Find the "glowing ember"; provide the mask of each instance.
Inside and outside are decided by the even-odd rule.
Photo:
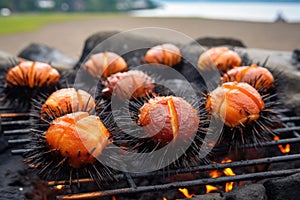
[[[163,200],[167,200],[167,198],[165,197],[163,197]]]
[[[112,200],[116,200],[118,199],[114,196],[112,196]]]
[[[285,153],[289,153],[290,151],[290,144],[286,144],[285,147],[282,145],[278,145],[278,149],[279,148],[281,152],[285,154]],[[280,138],[278,136],[274,136],[274,140],[279,140]]]
[[[227,163],[232,162],[232,160],[228,158],[226,158],[222,160],[221,163]]]
[[[219,189],[217,187],[210,185],[206,185],[206,193],[209,193],[213,191],[217,191]]]
[[[55,188],[54,189],[60,190],[63,189],[64,186],[62,185],[57,185],[53,187]]]
[[[191,198],[195,195],[193,194],[189,194],[188,190],[185,188],[179,188],[178,190],[183,193],[186,198]]]

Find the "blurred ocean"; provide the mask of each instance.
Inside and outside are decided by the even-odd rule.
[[[133,11],[130,13],[134,16],[147,17],[196,17],[216,19],[241,20],[244,21],[272,22],[273,22],[279,17],[283,18],[286,22],[300,22],[300,0],[280,1],[265,0],[261,1],[259,0],[245,1],[229,0],[231,1],[219,0],[208,1],[202,0],[190,0],[186,1],[182,0],[164,0],[162,1],[157,1],[160,6],[159,8],[150,10],[143,10]]]

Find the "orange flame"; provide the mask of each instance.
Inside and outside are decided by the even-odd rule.
[[[227,176],[234,176],[236,175],[231,168],[225,168],[223,171],[223,173]],[[213,171],[209,173],[210,177],[215,178],[219,177],[223,174],[222,173],[216,170]],[[228,192],[232,190],[234,185],[234,182],[227,182],[225,186],[225,191]],[[218,188],[214,186],[208,185],[206,185],[206,193],[210,193],[209,192],[218,190]],[[226,158],[222,160],[221,163],[225,163],[232,162],[232,160],[228,158]]]
[[[193,194],[189,194],[188,190],[185,188],[180,188],[178,189],[182,194],[183,192],[183,195],[187,198],[191,198],[195,195]]]
[[[210,173],[209,175],[211,176],[209,177],[216,178],[221,176],[221,173],[216,170],[215,170],[211,172]]]
[[[278,145],[278,149],[279,148],[281,152],[285,154],[285,153],[289,153],[290,151],[290,144],[286,144],[285,147],[282,145]],[[279,140],[280,138],[278,136],[274,136],[274,140]]]
[[[217,187],[210,185],[206,185],[206,193],[209,193],[213,191],[217,191],[219,189]]]
[[[225,168],[223,171],[226,176],[232,176],[236,175],[231,168]],[[229,192],[230,191],[233,189],[234,182],[227,182],[225,186],[225,192]],[[232,162],[232,160],[230,159],[226,159],[222,160],[222,163]]]
[[[232,176],[236,175],[232,170],[231,168],[227,168],[223,170],[224,174],[228,176]],[[234,182],[227,182],[225,186],[225,192],[228,192],[232,190],[233,188],[233,186]]]
[[[163,200],[167,200],[167,198],[165,197],[163,197]]]
[[[223,171],[225,175],[229,176],[233,176],[236,175],[231,168],[225,168]]]
[[[233,188],[234,182],[227,182],[225,186],[225,192],[228,192],[232,190]]]
[[[116,200],[118,199],[114,196],[112,196],[112,200]]]

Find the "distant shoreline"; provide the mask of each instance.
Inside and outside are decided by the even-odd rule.
[[[223,3],[230,2],[228,3],[233,2],[245,3],[256,2],[256,3],[260,2],[265,3],[263,2],[280,3],[289,3],[300,2],[300,0],[151,0],[154,2],[221,2]]]
[[[33,42],[47,45],[58,49],[77,60],[81,54],[85,40],[91,35],[97,32],[104,31],[127,31],[133,29],[147,27],[157,27],[170,29],[177,31],[195,39],[202,37],[225,38],[232,38],[240,40],[249,48],[255,48],[271,50],[286,51],[292,51],[300,46],[300,23],[272,23],[250,22],[226,20],[218,20],[198,18],[144,18],[123,16],[110,17],[91,19],[69,21],[49,24],[36,31],[30,33],[16,34],[0,36],[0,51],[2,51],[16,55],[24,48]],[[162,39],[169,36],[156,35],[152,37],[159,37]]]
[[[276,21],[279,17],[283,19],[287,22],[300,22],[300,0],[293,2],[289,2],[289,3],[277,1],[276,2],[266,1],[215,1],[184,1],[160,1],[159,3],[161,6],[155,9],[133,11],[129,12],[132,16],[143,17],[195,17],[215,19],[236,20],[243,21],[266,22],[272,22]]]

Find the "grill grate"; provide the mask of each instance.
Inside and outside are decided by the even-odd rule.
[[[256,159],[235,161],[228,163],[212,164],[197,166],[189,168],[184,168],[163,170],[152,172],[135,174],[123,173],[114,175],[113,180],[117,180],[118,184],[122,182],[127,184],[127,187],[123,187],[115,189],[107,189],[99,191],[78,193],[76,194],[66,194],[57,196],[57,199],[92,199],[110,196],[129,194],[134,194],[157,191],[168,190],[177,188],[213,184],[220,184],[228,182],[236,182],[248,180],[259,180],[267,178],[287,176],[300,172],[300,168],[287,169],[267,171],[258,172],[254,173],[238,174],[234,176],[222,176],[215,178],[204,178],[191,180],[172,182],[161,184],[141,186],[137,185],[134,179],[143,178],[168,177],[168,176],[178,174],[193,173],[206,172],[228,168],[232,168],[233,169],[259,165],[293,161],[300,160],[300,154],[290,154],[278,156],[258,158]],[[29,134],[31,130],[30,131],[29,125],[33,122],[30,113],[16,113],[10,112],[12,109],[1,108],[0,113],[1,131],[8,140],[9,144],[15,148],[11,150],[12,154],[22,154],[28,150],[23,148],[23,144],[30,142]],[[251,148],[255,150],[266,147],[276,147],[277,145],[296,144],[300,144],[300,136],[298,132],[300,130],[300,126],[295,126],[300,120],[300,116],[291,116],[287,117],[281,117],[280,121],[285,123],[283,128],[274,129],[274,132],[282,134],[288,135],[288,138],[265,142],[261,143],[258,147],[257,144],[248,144],[237,146],[242,149]],[[52,187],[58,185],[70,185],[70,181],[50,181],[47,186]],[[93,180],[88,178],[73,180],[72,183],[83,184],[94,182]],[[215,152],[221,152],[228,151],[230,147],[226,146],[217,146],[212,150]],[[290,113],[289,109],[281,109],[281,113]],[[111,178],[106,180],[111,182]]]

